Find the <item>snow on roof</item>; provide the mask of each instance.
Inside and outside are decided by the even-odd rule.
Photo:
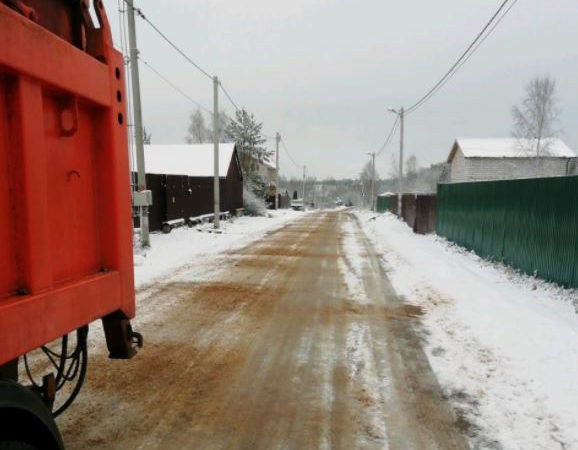
[[[267,158],[265,158],[264,157],[263,162],[267,167],[272,169],[276,169],[276,165],[271,161]]]
[[[456,144],[460,148],[465,158],[527,158],[535,156],[532,152],[529,152],[524,149],[536,147],[534,143],[529,140],[512,138],[457,138],[448,158],[448,162],[451,162],[456,149]],[[546,157],[563,158],[573,158],[577,155],[559,138],[550,138],[542,141],[547,150]]]
[[[155,174],[178,175],[184,175],[194,177],[210,177],[214,175],[214,147],[212,143],[210,144],[159,145],[144,145],[146,173]],[[231,143],[221,143],[219,146],[219,177],[226,177],[232,158],[235,144]]]

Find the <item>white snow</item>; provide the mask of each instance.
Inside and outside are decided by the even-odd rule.
[[[488,262],[438,237],[416,235],[403,223],[389,213],[382,215],[358,212],[362,225],[378,251],[382,253],[383,263],[397,292],[409,302],[420,305],[425,311],[422,331],[428,343],[426,349],[431,364],[451,404],[471,425],[468,433],[473,448],[534,449],[578,449],[578,315],[575,308],[577,293],[519,274],[504,266]]]
[[[139,289],[149,285],[158,280],[174,274],[180,267],[193,265],[202,266],[209,259],[224,251],[238,249],[262,237],[267,233],[305,214],[290,210],[269,211],[270,217],[245,217],[235,218],[231,221],[222,221],[220,233],[213,232],[213,225],[209,224],[193,228],[184,227],[172,230],[170,234],[152,233],[150,237],[151,241],[151,248],[143,252],[138,250],[135,255],[134,263],[135,287]]]
[[[528,158],[530,155],[523,149],[528,148],[535,148],[538,144],[526,139],[506,138],[457,138],[456,143],[466,158]],[[549,138],[543,140],[542,145],[547,151],[547,157],[570,158],[575,158],[576,154],[560,138]],[[453,151],[450,156],[451,159]]]
[[[372,349],[374,345],[379,345],[372,336],[371,329],[367,321],[360,319],[353,319],[347,324],[346,339],[346,358],[349,378],[356,380],[360,395],[368,402],[360,407],[358,413],[360,419],[365,425],[363,432],[358,434],[355,438],[356,444],[355,448],[373,448],[378,441],[381,447],[386,450],[388,446],[387,442],[386,421],[383,406],[385,402],[386,392],[389,386],[385,374],[380,373]],[[349,298],[358,303],[365,304],[372,303],[375,299],[370,298],[366,292],[363,280],[364,267],[366,263],[363,244],[359,240],[359,233],[349,218],[341,223],[343,239],[341,243],[342,251],[338,260],[338,266],[347,288]]]
[[[184,144],[182,145],[145,145],[144,149],[146,172],[152,174],[179,175],[184,175],[192,177],[209,177],[214,176],[214,144]],[[233,155],[235,143],[219,143],[219,177],[226,177]]]
[[[345,281],[352,300],[364,304],[368,303],[368,297],[365,291],[362,277],[363,273],[364,258],[362,254],[362,247],[357,241],[357,237],[355,229],[351,222],[348,220],[342,223],[342,234],[343,238],[342,245],[343,252],[338,259],[338,267],[342,276]]]

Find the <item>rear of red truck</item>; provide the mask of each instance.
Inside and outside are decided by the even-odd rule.
[[[102,319],[110,358],[131,358],[141,338],[131,330],[130,320],[134,315],[134,299],[131,214],[123,65],[123,56],[113,48],[109,24],[101,0],[94,0],[92,15],[98,19],[93,23],[88,0],[0,0],[0,448],[19,442],[27,448],[62,448],[62,443],[51,417],[56,411],[52,411],[56,393],[67,378],[65,368],[68,359],[78,365],[76,373],[83,377],[86,366],[86,336],[88,323]],[[40,348],[51,358],[55,371],[29,389],[18,383],[18,368],[24,364],[26,354]],[[50,350],[45,345],[62,338],[61,351]],[[38,430],[39,439],[30,438],[32,428]],[[66,336],[75,333],[69,342]]]

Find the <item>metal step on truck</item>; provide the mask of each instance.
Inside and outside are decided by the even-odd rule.
[[[85,0],[0,0],[0,449],[62,449],[63,443],[54,421],[77,397],[87,371],[88,324],[101,319],[110,357],[116,359],[132,358],[143,338],[132,330],[130,322],[135,312],[133,273],[131,212],[123,65],[122,55],[113,48],[110,28],[101,0],[91,5]]]

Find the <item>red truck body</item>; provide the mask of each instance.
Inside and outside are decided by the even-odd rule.
[[[87,0],[0,0],[0,365],[16,359],[20,356],[95,320],[103,318],[111,356],[128,357],[130,320],[134,315],[132,234],[123,65],[123,56],[113,48],[109,25],[100,0],[94,2],[99,27],[94,26],[90,18]]]

